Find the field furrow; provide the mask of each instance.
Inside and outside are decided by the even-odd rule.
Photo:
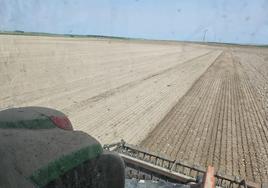
[[[263,182],[267,181],[267,162],[268,157],[267,148],[268,144],[267,139],[267,126],[262,108],[262,104],[258,98],[258,94],[254,88],[256,87],[251,83],[243,64],[238,57],[228,50],[223,53],[215,61],[184,96],[178,102],[156,127],[153,131],[149,133],[148,137],[141,142],[140,146],[165,155],[178,160],[182,160],[193,165],[200,165],[205,167],[210,164],[216,167],[219,172],[224,174],[243,177],[256,182]]]
[[[205,167],[212,164],[220,173],[236,176],[257,182],[268,182],[268,51],[265,47],[192,43],[138,40],[127,40],[103,38],[79,38],[32,36],[0,35],[0,109],[21,106],[44,106],[58,109],[67,114],[71,121],[75,130],[83,131],[95,137],[103,144],[117,142],[123,139],[129,143],[189,164]]]

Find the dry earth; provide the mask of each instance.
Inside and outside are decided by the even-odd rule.
[[[34,105],[52,107],[63,111],[68,114],[75,128],[82,130],[96,137],[103,143],[109,143],[123,138],[136,145],[145,137],[175,104],[178,100],[205,71],[221,52],[217,50],[190,45],[181,45],[123,41],[117,40],[75,39],[68,38],[13,36],[0,36],[1,45],[0,54],[1,61],[0,74],[1,87],[0,94],[0,108]]]
[[[212,164],[219,170],[230,175],[237,175],[258,182],[268,181],[268,130],[267,126],[268,48],[206,45],[187,43],[158,42],[104,39],[20,36],[0,35],[0,108],[4,109],[9,107],[34,105],[52,107],[65,112],[70,117],[75,129],[84,131],[99,139],[103,144],[118,141],[122,138],[132,144],[137,144],[150,150],[163,153],[173,158],[204,166]]]
[[[172,158],[181,160],[193,165],[198,165],[205,166],[212,164],[219,171],[224,174],[242,177],[255,182],[268,182],[268,138],[267,115],[267,102],[267,96],[267,82],[268,64],[260,55],[234,50],[225,50],[215,61],[210,67],[181,99],[140,145],[154,151],[166,154]]]

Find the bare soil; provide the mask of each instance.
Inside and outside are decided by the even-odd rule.
[[[50,107],[60,110],[67,114],[71,120],[75,129],[84,131],[98,139],[104,144],[118,141],[122,138],[131,143],[136,144],[143,140],[149,132],[153,129],[199,77],[222,51],[207,47],[199,48],[200,45],[153,42],[144,42],[117,40],[86,39],[55,37],[9,36],[2,35],[0,39],[0,80],[1,84],[0,97],[0,109],[15,106],[27,106],[32,105]]]
[[[268,182],[268,132],[266,111],[263,105],[264,98],[258,94],[264,91],[256,88],[255,82],[262,84],[257,78],[254,80],[249,78],[259,74],[258,70],[249,69],[249,66],[258,66],[258,63],[250,62],[243,62],[239,56],[244,58],[244,54],[239,53],[235,53],[229,50],[225,50],[210,67],[181,99],[140,145],[154,151],[163,153],[175,159],[183,160],[189,163],[204,166],[212,165],[223,174],[238,176],[256,182]]]
[[[216,169],[228,175],[233,175],[257,182],[264,182],[268,180],[268,48],[254,47],[205,45],[192,43],[140,41],[107,39],[19,36],[0,35],[0,109],[18,106],[43,106],[55,108],[67,114],[71,120],[75,129],[84,131],[98,139],[102,144],[114,142],[124,139],[129,143],[139,145],[153,151],[165,154],[169,157],[205,167],[210,164],[214,165]]]

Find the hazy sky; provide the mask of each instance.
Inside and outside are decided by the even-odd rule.
[[[19,30],[40,32],[61,33],[104,35],[130,37],[137,38],[202,41],[206,31],[205,41],[244,43],[268,44],[268,0],[0,0],[0,30]]]

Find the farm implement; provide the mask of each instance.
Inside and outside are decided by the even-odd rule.
[[[243,180],[237,177],[228,177],[215,172],[213,167],[209,166],[207,170],[197,166],[191,166],[178,160],[171,160],[162,156],[149,152],[128,144],[123,141],[116,143],[102,146],[98,141],[86,133],[79,131],[74,131],[71,123],[65,114],[53,109],[38,107],[24,107],[7,109],[0,112],[0,154],[1,158],[0,163],[0,187],[9,188],[29,188],[33,187],[48,188],[136,188],[140,188],[144,187],[149,188],[212,188],[217,187],[240,188],[263,188],[266,186]]]
[[[184,162],[177,160],[172,160],[158,154],[137,147],[126,143],[123,139],[121,142],[110,144],[104,145],[104,150],[112,151],[119,154],[119,155],[124,161],[126,166],[125,171],[126,179],[133,179],[137,181],[141,181],[141,184],[145,183],[145,181],[152,182],[164,182],[169,183],[171,188],[172,182],[174,187],[176,184],[178,187],[182,185],[185,187],[196,187],[205,188],[220,187],[237,188],[241,187],[246,188],[266,188],[268,185],[261,185],[253,182],[247,181],[238,177],[234,177],[221,174],[219,172],[215,172],[214,167],[210,166],[206,169],[199,166],[192,166]]]

